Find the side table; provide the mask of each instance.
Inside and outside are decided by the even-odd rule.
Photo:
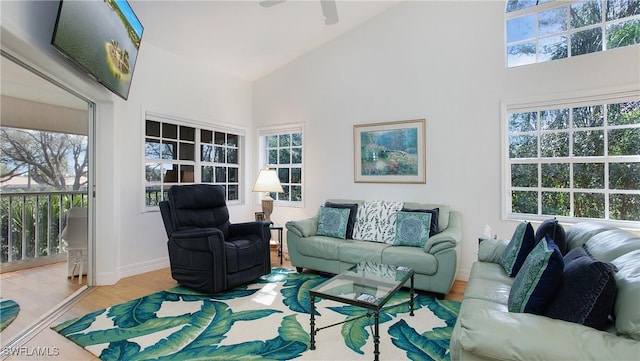
[[[270,230],[276,230],[278,234],[278,255],[280,258],[280,265],[283,265],[283,226],[273,223],[269,226]]]

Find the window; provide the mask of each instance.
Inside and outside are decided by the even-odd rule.
[[[166,198],[166,192],[172,185],[181,184],[208,183],[221,185],[225,188],[227,201],[240,201],[240,152],[241,134],[196,126],[188,125],[176,120],[166,119],[147,113],[145,128],[145,207],[153,207]]]
[[[268,167],[277,171],[283,189],[283,193],[273,194],[271,195],[277,203],[283,204],[300,205],[303,200],[303,132],[301,126],[296,126],[292,128],[263,130],[259,132],[261,153],[260,157],[261,163]]]
[[[630,98],[617,98],[607,101],[589,101],[578,103],[557,104],[552,106],[522,106],[506,108],[505,130],[506,138],[505,157],[508,161],[505,169],[506,199],[506,214],[508,218],[537,218],[534,216],[555,216],[567,218],[584,218],[614,221],[640,221],[640,97],[635,95]]]
[[[508,0],[506,7],[506,44],[507,66],[510,67],[559,59],[633,45],[640,44],[640,0],[595,0],[575,1],[529,0]]]

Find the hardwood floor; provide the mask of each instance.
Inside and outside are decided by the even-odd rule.
[[[83,277],[82,284],[78,284],[79,278],[67,278],[67,261],[48,265],[0,274],[0,294],[2,298],[16,301],[21,308],[17,318],[5,329],[0,334],[0,344],[4,344],[8,340],[14,337],[48,311],[64,300],[86,284],[86,277]]]
[[[9,356],[6,360],[16,361],[21,360],[64,360],[68,361],[83,360],[100,360],[94,356],[49,328],[50,325],[54,325],[70,319],[84,315],[84,314],[124,302],[155,292],[176,286],[176,282],[171,277],[169,268],[159,270],[125,278],[120,281],[115,285],[109,286],[103,286],[92,288],[86,295],[60,316],[25,343],[19,355]],[[461,301],[467,282],[456,280],[451,291],[446,297],[446,299]],[[279,265],[279,258],[276,252],[272,250],[272,266]],[[37,358],[26,356],[26,353],[37,349],[41,353]],[[282,267],[292,268],[291,263],[285,258]],[[31,302],[38,302],[30,298],[25,300],[25,304]],[[16,352],[20,350],[8,350]]]

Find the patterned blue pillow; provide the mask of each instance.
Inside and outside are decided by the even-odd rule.
[[[393,245],[396,246],[405,246],[424,247],[425,244],[429,237],[430,226],[432,214],[430,213],[414,212],[405,212],[401,211],[396,213],[396,236]]]
[[[318,222],[318,227],[317,234],[336,238],[345,239],[346,237],[347,226],[350,212],[350,209],[346,208],[320,207]]]
[[[509,277],[515,277],[525,260],[527,256],[536,244],[534,240],[534,231],[532,225],[528,222],[521,222],[517,227],[509,243],[503,252],[499,262]]]
[[[549,237],[545,237],[545,239],[541,240],[528,255],[524,263],[515,278],[511,288],[508,300],[508,310],[511,312],[541,314],[544,312],[545,308],[561,285],[564,265],[562,254],[556,245]]]

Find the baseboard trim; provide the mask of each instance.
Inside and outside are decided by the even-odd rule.
[[[160,269],[169,267],[169,257],[163,257],[156,259],[152,260],[134,264],[125,266],[119,269],[120,278],[123,278],[157,270]]]

